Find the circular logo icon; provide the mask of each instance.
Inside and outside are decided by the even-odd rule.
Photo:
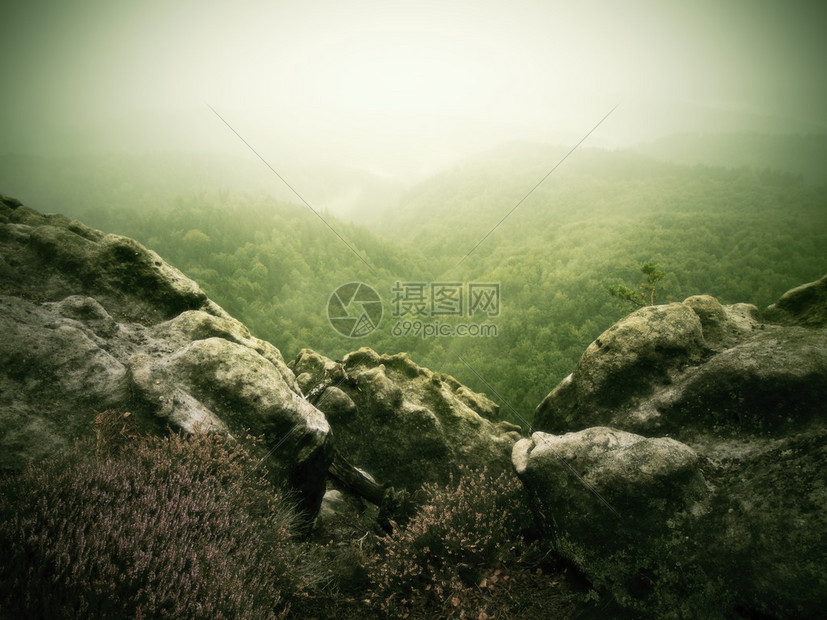
[[[338,287],[330,296],[327,307],[328,318],[331,325],[337,332],[347,337],[354,338],[366,336],[377,328],[383,315],[383,309],[380,296],[371,286],[358,282],[351,282]]]

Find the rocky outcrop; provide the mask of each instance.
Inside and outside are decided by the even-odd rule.
[[[193,281],[165,262],[155,253],[129,238],[100,232],[61,215],[43,215],[22,205],[14,199],[2,198],[0,202],[0,294],[17,296],[37,302],[56,301],[78,294],[94,298],[106,308],[114,318],[147,325],[171,318],[184,311],[199,309],[218,316],[227,316]]]
[[[646,438],[602,426],[560,436],[538,433],[515,444],[513,459],[517,472],[529,491],[535,514],[557,551],[580,568],[600,592],[609,594],[624,607],[647,617],[679,618],[770,617],[820,618],[827,582],[823,572],[827,535],[823,474],[827,461],[827,432],[823,429],[768,443],[731,446],[714,461],[690,447],[671,438]]]
[[[366,348],[348,355],[341,364],[305,350],[293,364],[298,380],[275,346],[251,336],[248,330],[205,296],[198,286],[155,254],[129,238],[105,234],[58,215],[41,215],[6,197],[0,205],[0,327],[4,336],[0,345],[0,468],[14,469],[70,445],[74,439],[90,432],[95,414],[106,409],[129,411],[139,428],[152,432],[200,430],[263,436],[268,453],[268,467],[275,480],[290,483],[308,517],[317,513],[331,476],[345,489],[381,506],[384,520],[426,482],[445,482],[460,464],[502,469],[510,467],[510,449],[519,436],[519,427],[494,421],[498,406],[449,377],[417,366],[406,355],[380,356]],[[336,428],[336,450],[330,427]]]
[[[134,240],[95,231],[65,217],[41,215],[7,198],[0,205],[0,364],[0,468],[14,469],[66,446],[76,438],[90,432],[95,413],[109,408],[129,411],[143,430],[212,430],[234,434],[249,432],[263,438],[269,451],[268,466],[274,479],[298,492],[299,501],[308,516],[316,513],[324,494],[326,474],[332,460],[331,434],[325,416],[305,399],[276,347],[251,336],[248,330],[206,297],[196,284]]]
[[[605,553],[611,545],[622,546],[619,528],[626,515],[635,514],[636,537],[647,528],[647,520],[660,521],[665,510],[698,511],[697,505],[708,496],[708,489],[700,468],[700,458],[691,448],[671,438],[648,438],[606,427],[594,427],[581,431],[558,436],[538,432],[519,441],[513,449],[513,461],[517,474],[534,489],[545,510],[553,510],[556,523],[572,537],[584,541],[591,541],[594,553]],[[544,498],[550,493],[559,494],[566,490],[556,503],[544,505]],[[648,503],[647,510],[639,510]]]
[[[656,599],[661,609],[675,604],[670,593],[682,576],[678,566],[688,566],[692,560],[685,551],[686,524],[709,511],[710,489],[701,468],[701,458],[688,446],[669,438],[648,438],[605,427],[595,427],[582,431],[558,436],[538,432],[516,444],[513,451],[513,462],[518,475],[531,493],[532,507],[547,535],[553,539],[556,550],[584,570],[595,587],[609,592],[624,606],[652,611],[651,600]]]
[[[827,562],[827,500],[822,477],[827,459],[827,330],[816,326],[824,279],[786,294],[765,316],[783,316],[783,325],[760,322],[757,308],[748,305],[722,306],[710,296],[694,296],[679,304],[641,309],[610,328],[588,347],[573,372],[548,395],[535,412],[534,428],[542,430],[516,444],[512,456],[515,467],[530,493],[538,520],[560,553],[570,559],[598,586],[634,612],[664,617],[722,617],[764,615],[775,617],[819,617],[827,588],[822,566]]]
[[[535,411],[534,429],[560,433],[600,424],[645,434],[672,434],[686,439],[691,434],[706,434],[711,428],[717,433],[771,433],[808,425],[815,414],[822,415],[827,397],[827,331],[759,323],[757,308],[744,304],[722,306],[710,296],[695,296],[680,304],[643,308],[625,318],[598,337],[585,351],[573,373],[552,390]]]
[[[95,231],[62,216],[44,216],[0,196],[0,470],[13,470],[62,448],[91,430],[95,414],[104,410],[129,411],[140,429],[154,432],[210,430],[233,435],[247,432],[264,437],[268,468],[276,482],[291,486],[308,518],[320,512],[321,535],[334,538],[372,529],[412,507],[411,494],[427,482],[443,483],[459,465],[515,468],[523,482],[540,527],[559,553],[576,565],[599,588],[635,614],[660,617],[820,617],[827,590],[827,502],[823,473],[827,467],[827,332],[824,326],[825,279],[791,291],[763,314],[748,304],[723,306],[710,296],[693,296],[681,303],[641,309],[613,326],[590,345],[570,375],[537,407],[532,438],[521,439],[518,427],[497,420],[497,405],[451,378],[418,366],[405,354],[387,356],[363,348],[335,361],[306,349],[288,366],[275,346],[258,339],[208,298],[195,283],[132,240]]]
[[[812,327],[822,327],[827,326],[827,275],[819,280],[799,286],[787,292],[774,304],[768,307],[764,313],[765,319],[775,323],[797,325]]]
[[[603,423],[603,418],[616,412],[619,406],[651,392],[654,386],[669,384],[673,375],[688,363],[700,361],[703,354],[703,332],[700,318],[689,306],[682,304],[642,308],[613,326],[591,343],[579,361],[573,373],[559,384],[540,405],[535,413],[534,428],[555,431],[576,427],[582,428]]]
[[[511,447],[519,437],[519,427],[505,422],[494,423],[488,419],[496,416],[497,406],[484,396],[473,392],[448,375],[433,372],[417,365],[405,354],[379,355],[367,347],[349,354],[339,363],[309,350],[303,350],[290,365],[303,391],[325,414],[335,434],[337,448],[353,464],[368,471],[381,483],[410,491],[417,489],[425,482],[447,482],[449,474],[459,465],[487,466],[494,471],[508,468]]]
[[[687,440],[710,434],[714,437],[777,437],[801,430],[824,419],[827,394],[827,331],[766,325],[750,338],[714,356],[698,367],[688,369],[667,389],[653,395],[639,406],[643,418],[648,418],[668,431]]]

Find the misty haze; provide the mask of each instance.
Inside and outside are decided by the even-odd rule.
[[[22,2],[3,9],[0,70],[5,85],[0,122],[0,521],[0,617],[561,618],[607,617],[816,618],[826,597],[824,480],[827,426],[827,80],[824,6],[808,0],[657,1],[309,2]]]

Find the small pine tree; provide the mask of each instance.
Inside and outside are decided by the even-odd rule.
[[[645,276],[645,281],[640,283],[638,292],[624,284],[619,284],[608,288],[610,295],[617,298],[630,303],[636,307],[642,307],[646,305],[655,305],[655,300],[660,281],[665,277],[665,272],[661,271],[655,263],[651,262],[646,262],[641,267],[640,271]]]

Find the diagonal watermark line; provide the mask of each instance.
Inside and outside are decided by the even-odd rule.
[[[239,482],[235,485],[234,489],[238,488],[246,480],[277,450],[284,444],[295,431],[299,428],[300,424],[298,423],[291,427],[289,431],[262,457],[250,471],[245,474]],[[327,387],[336,387],[346,380],[347,376],[343,376],[340,380]],[[315,407],[314,405],[302,397],[308,403]]]
[[[500,219],[498,223],[481,238],[462,258],[454,267],[458,267],[472,253],[496,230],[500,227],[503,223],[555,170],[586,140],[618,107],[619,104],[613,107],[591,130],[560,159],[516,204]]]
[[[619,518],[621,518],[620,513],[590,484],[580,475],[574,469],[566,460],[555,452],[548,443],[543,439],[542,441],[548,445],[551,452],[557,460],[561,462],[570,473],[590,492],[606,507]],[[525,424],[530,427],[528,421],[514,409],[507,400],[503,397],[460,355],[459,358],[486,386],[493,393],[502,401],[513,414]]]
[[[283,445],[292,434],[296,431],[300,424],[295,424],[267,453],[264,457],[262,457],[254,467],[242,477],[242,479],[238,482],[236,486],[239,486],[257,470],[275,451]]]
[[[323,222],[325,226],[337,236],[350,250],[361,261],[375,274],[376,270],[322,217],[320,213],[316,211],[282,175],[277,172],[263,156],[256,151],[254,147],[231,126],[208,102],[207,107],[248,147],[284,184],[289,190],[293,192],[306,207]]]
[[[255,467],[242,478],[241,483],[251,475],[279,448],[283,445],[292,434],[299,428],[300,424],[297,423],[268,451],[266,455],[259,460]],[[330,387],[336,387],[346,380],[347,376],[345,375],[335,383],[328,386],[326,389]],[[303,395],[303,400],[314,407],[316,406],[309,402]]]

